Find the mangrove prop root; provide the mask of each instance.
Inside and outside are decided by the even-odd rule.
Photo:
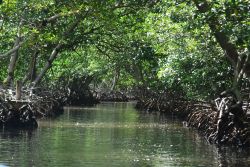
[[[97,93],[97,100],[102,101],[106,101],[121,102],[126,102],[130,99],[128,97],[125,93],[118,91],[113,91],[109,92],[101,92]]]
[[[209,112],[202,110],[190,113],[187,119],[188,126],[196,128],[204,134],[206,138],[210,143],[214,143],[219,145],[223,144],[228,145],[233,145],[242,147],[245,146],[250,147],[250,131],[249,126],[247,122],[246,113],[243,108],[247,109],[247,107],[244,107],[241,102],[237,102],[231,97],[222,97],[224,98],[219,98],[215,100],[216,106],[216,110],[211,111]]]
[[[8,103],[0,99],[0,126],[8,127],[23,128],[36,128],[38,125],[36,121],[35,116],[30,105],[31,104],[24,104],[19,107],[18,108],[11,103]]]
[[[246,101],[242,102],[237,101],[233,96],[228,95],[223,97],[217,98],[214,102],[194,101],[186,100],[181,98],[181,96],[173,94],[170,92],[154,93],[156,92],[147,92],[143,91],[143,96],[140,96],[139,100],[136,106],[138,109],[142,109],[148,111],[159,111],[165,113],[173,113],[186,119],[188,126],[196,129],[203,134],[208,141],[215,144],[222,145],[233,145],[242,147],[245,146],[250,146],[250,134],[249,121],[250,119],[246,114],[250,104]]]

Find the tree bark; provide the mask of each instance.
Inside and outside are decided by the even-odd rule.
[[[8,75],[5,81],[6,86],[10,86],[12,83],[14,79],[14,72],[16,64],[18,57],[18,52],[19,48],[14,51],[16,52],[13,52],[11,56],[10,61],[8,68]],[[19,35],[16,39],[14,46],[14,48],[18,46],[20,42],[20,38]]]
[[[119,79],[120,75],[120,70],[118,69],[116,69],[114,73],[114,77],[112,82],[111,91],[114,91],[116,85]]]
[[[45,74],[48,70],[48,69],[52,67],[52,64],[54,60],[57,56],[59,52],[62,48],[63,44],[59,42],[55,48],[53,50],[48,60],[47,61],[46,65],[44,67],[36,78],[32,83],[33,88],[34,87],[37,86],[37,85],[41,80]]]
[[[22,82],[24,85],[29,79],[32,83],[35,79],[36,77],[36,66],[37,58],[39,51],[37,50],[35,50],[32,56],[29,67],[28,71],[24,78]]]
[[[22,82],[18,80],[16,83],[16,100],[20,100],[21,98],[21,92],[22,86]]]

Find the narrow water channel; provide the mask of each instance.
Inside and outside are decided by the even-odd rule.
[[[104,103],[90,108],[71,107],[65,108],[64,114],[53,120],[40,120],[38,129],[32,131],[22,130],[0,130],[0,167],[4,166],[19,167],[29,167],[34,166],[43,167],[47,166],[56,167],[68,166],[79,167],[112,167],[116,166],[123,167],[183,167],[191,167],[228,166],[246,167],[250,165],[250,161],[249,152],[242,150],[235,151],[225,148],[219,149],[209,144],[195,132],[184,127],[181,122],[172,118],[168,118],[155,114],[142,114],[134,109],[134,103]]]

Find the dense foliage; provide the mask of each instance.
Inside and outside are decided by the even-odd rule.
[[[219,93],[230,88],[241,89],[243,80],[244,86],[248,84],[249,71],[250,29],[250,2],[246,0],[235,1],[219,0],[212,1],[208,0],[191,0],[187,1],[177,0],[156,0],[152,1],[142,0],[108,0],[104,1],[94,0],[81,1],[77,0],[70,1],[48,0],[40,1],[28,0],[3,0],[0,5],[0,79],[3,85],[13,86],[16,80],[22,80],[25,86],[36,86],[40,84],[55,85],[63,78],[68,81],[80,76],[92,76],[92,89],[109,91],[116,90],[128,91],[137,88],[143,88],[149,90],[172,90],[180,92],[189,98],[203,99],[216,97]]]

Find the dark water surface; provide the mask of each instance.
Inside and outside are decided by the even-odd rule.
[[[249,151],[235,151],[225,148],[219,149],[209,144],[195,132],[182,126],[182,122],[170,118],[166,119],[158,115],[146,114],[142,114],[136,111],[133,107],[134,103],[104,103],[92,108],[83,108],[73,107],[65,108],[64,114],[53,120],[43,120],[39,121],[39,128],[33,131],[0,129],[0,167],[4,166],[19,167],[29,167],[33,166],[44,167],[49,166],[53,167],[60,166],[68,166],[79,167],[83,166],[90,167],[168,167],[183,167],[181,166],[192,167],[227,166],[245,167],[250,166]]]

